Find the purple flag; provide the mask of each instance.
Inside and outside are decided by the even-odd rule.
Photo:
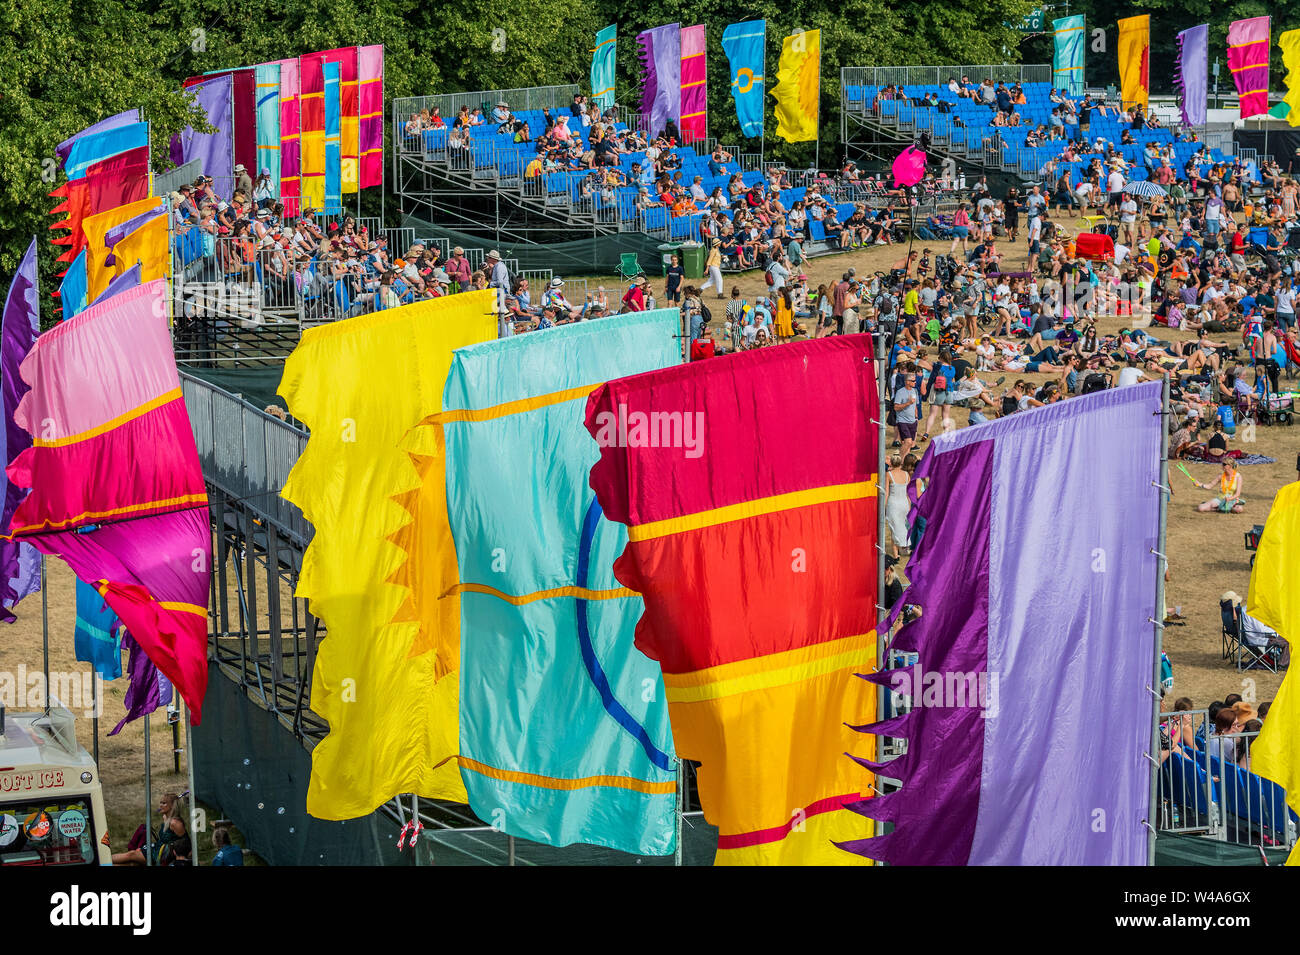
[[[104,236],[104,246],[110,250],[126,237],[158,217],[167,214],[168,210],[166,199],[159,199],[159,205],[107,230]],[[104,265],[115,265],[117,260],[114,252],[110,251],[105,260]],[[106,297],[102,294],[100,298]]]
[[[36,242],[33,238],[11,283],[0,322],[0,392],[4,412],[3,444],[0,454],[6,466],[22,451],[32,445],[31,434],[14,422],[14,413],[23,395],[30,390],[19,374],[19,368],[39,334],[39,305]],[[0,540],[0,621],[12,622],[17,618],[9,611],[23,598],[40,588],[40,556],[30,544]],[[3,476],[4,498],[0,510],[1,527],[7,529],[14,512],[27,493],[26,489],[16,486]]]
[[[681,109],[680,99],[681,43],[679,22],[641,32],[636,39],[642,50],[640,54],[645,74],[641,112],[650,114],[649,136],[657,136],[671,119],[680,129]]]
[[[75,142],[86,135],[140,122],[139,110],[134,108],[106,118],[92,125],[59,144],[55,151],[61,165],[65,162]]]
[[[1207,107],[1208,25],[1202,24],[1177,33],[1178,55],[1176,61],[1175,86],[1178,91],[1183,124],[1197,126],[1206,124]]]
[[[138,261],[124,273],[113,277],[104,291],[92,304],[96,304],[121,292],[126,291],[141,284],[141,265]]]
[[[124,631],[122,635],[121,649],[130,651],[128,670],[129,685],[123,700],[127,713],[108,735],[115,735],[128,723],[140,718],[169,703],[172,698],[172,684],[155,666],[144,651],[129,633]]]
[[[216,128],[216,132],[209,134],[200,133],[188,126],[171,143],[171,159],[178,165],[198,159],[205,174],[215,180],[214,184],[221,195],[228,196],[232,193],[233,177],[233,116],[232,112],[233,78],[229,73],[187,88],[186,92],[193,92],[198,105],[206,115],[209,123]]]
[[[1109,390],[936,437],[915,476],[930,481],[912,513],[927,520],[907,570],[912,582],[890,616],[909,603],[921,607],[921,616],[897,632],[891,649],[919,656],[914,666],[873,674],[870,681],[913,699],[912,711],[859,730],[908,739],[906,754],[884,764],[860,762],[902,782],[901,790],[851,805],[863,816],[896,824],[886,835],[841,844],[841,848],[894,865],[1145,865],[1151,777],[1150,743],[1156,704],[1149,690],[1153,670],[1161,434],[1161,384],[1152,383]]]

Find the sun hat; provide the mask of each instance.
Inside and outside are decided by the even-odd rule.
[[[561,287],[565,284],[563,279],[557,276],[552,278],[550,282],[550,288],[557,288]]]
[[[496,250],[491,250],[486,254],[486,259],[491,260],[500,260],[502,255]]]

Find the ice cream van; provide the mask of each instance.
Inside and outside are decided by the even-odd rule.
[[[59,704],[52,705],[49,713],[8,713],[0,706],[0,870],[18,866],[57,866],[108,865],[112,863],[98,767],[89,753],[76,742],[74,716]]]

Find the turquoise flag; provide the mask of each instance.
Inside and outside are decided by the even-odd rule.
[[[76,619],[74,633],[74,654],[78,661],[91,663],[96,673],[105,680],[114,680],[122,676],[120,645],[120,623],[116,614],[107,605],[101,594],[90,585],[77,578],[75,587],[76,601]]]
[[[323,210],[324,214],[338,214],[342,212],[341,105],[340,63],[323,63],[325,122],[325,197]]]
[[[69,180],[84,177],[89,166],[103,159],[134,149],[148,145],[148,123],[139,122],[84,135],[75,141],[71,147],[63,168]]]
[[[280,68],[278,63],[256,65],[255,70],[256,92],[256,113],[258,170],[252,171],[255,184],[262,169],[269,170],[270,180],[275,195],[279,196],[281,171],[280,160],[280,106],[279,102]]]
[[[722,47],[729,60],[731,75],[731,89],[742,134],[747,137],[761,137],[764,127],[764,77],[766,20],[755,20],[729,25],[723,30]]]
[[[88,301],[88,285],[86,269],[86,251],[83,249],[69,266],[61,281],[60,290],[60,303],[63,309],[62,320],[68,320],[87,307]]]
[[[1084,91],[1084,53],[1085,19],[1083,14],[1052,20],[1054,39],[1053,70],[1053,86],[1072,96],[1081,96]]]
[[[615,71],[616,25],[610,25],[597,33],[590,74],[591,100],[603,110],[613,107],[615,99]]]
[[[604,381],[679,363],[680,312],[675,308],[571,324],[456,350],[443,397],[448,509],[460,573],[461,652],[459,762],[470,805],[480,818],[512,835],[555,846],[584,842],[642,855],[668,855],[675,847],[676,762],[660,666],[634,647],[634,632],[644,601],[614,578],[613,564],[628,542],[625,526],[605,520],[587,482],[600,450],[583,426],[587,395]]]

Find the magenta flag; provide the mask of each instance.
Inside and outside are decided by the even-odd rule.
[[[706,36],[706,29],[704,25],[681,28],[681,117],[680,128],[685,144],[707,138]]]
[[[39,335],[39,307],[36,242],[33,238],[13,278],[4,305],[0,339],[0,389],[5,423],[0,435],[4,443],[0,456],[6,466],[31,444],[31,435],[13,421],[13,415],[28,389],[18,370]],[[9,611],[23,598],[40,588],[39,555],[31,545],[6,540],[0,542],[0,620],[12,622],[17,618]],[[6,527],[27,491],[5,479],[0,528]]]
[[[182,394],[168,327],[167,281],[160,279],[121,292],[90,307],[40,336],[19,369],[29,389],[16,408],[13,420],[31,436],[31,444],[6,469],[10,482],[32,491],[18,506],[9,525],[9,537],[31,543],[41,552],[64,559],[78,578],[94,586],[159,670],[177,687],[198,724],[207,680],[207,617],[212,538],[204,479]]]
[[[300,208],[301,189],[300,182],[300,116],[299,105],[300,83],[300,66],[298,58],[276,61],[280,68],[280,89],[279,93],[281,157],[280,199],[284,206],[284,214],[287,219],[298,215]]]
[[[906,754],[885,763],[859,760],[865,767],[902,782],[900,790],[851,805],[862,816],[894,823],[893,832],[845,844],[840,848],[898,865],[1145,865],[1150,801],[1152,727],[1159,701],[1149,690],[1154,670],[1162,415],[1159,382],[1112,389],[936,436],[914,477],[930,482],[913,507],[911,519],[927,521],[907,567],[911,583],[882,625],[882,634],[907,604],[921,607],[921,615],[895,633],[892,650],[918,656],[915,664],[863,677],[913,701],[909,712],[858,728],[862,732],[907,739]],[[1089,513],[1086,535],[1061,516]],[[1129,714],[1098,732],[1099,714]]]
[[[382,186],[384,173],[383,156],[383,137],[384,131],[383,104],[384,50],[382,45],[359,47],[359,118],[360,128],[359,187]]]
[[[1227,36],[1227,59],[1239,96],[1241,119],[1268,112],[1268,103],[1270,40],[1270,17],[1265,16],[1235,21],[1230,25]]]
[[[917,184],[924,178],[926,162],[926,153],[922,150],[915,146],[909,146],[898,155],[892,164],[892,171],[895,187],[907,187]]]

